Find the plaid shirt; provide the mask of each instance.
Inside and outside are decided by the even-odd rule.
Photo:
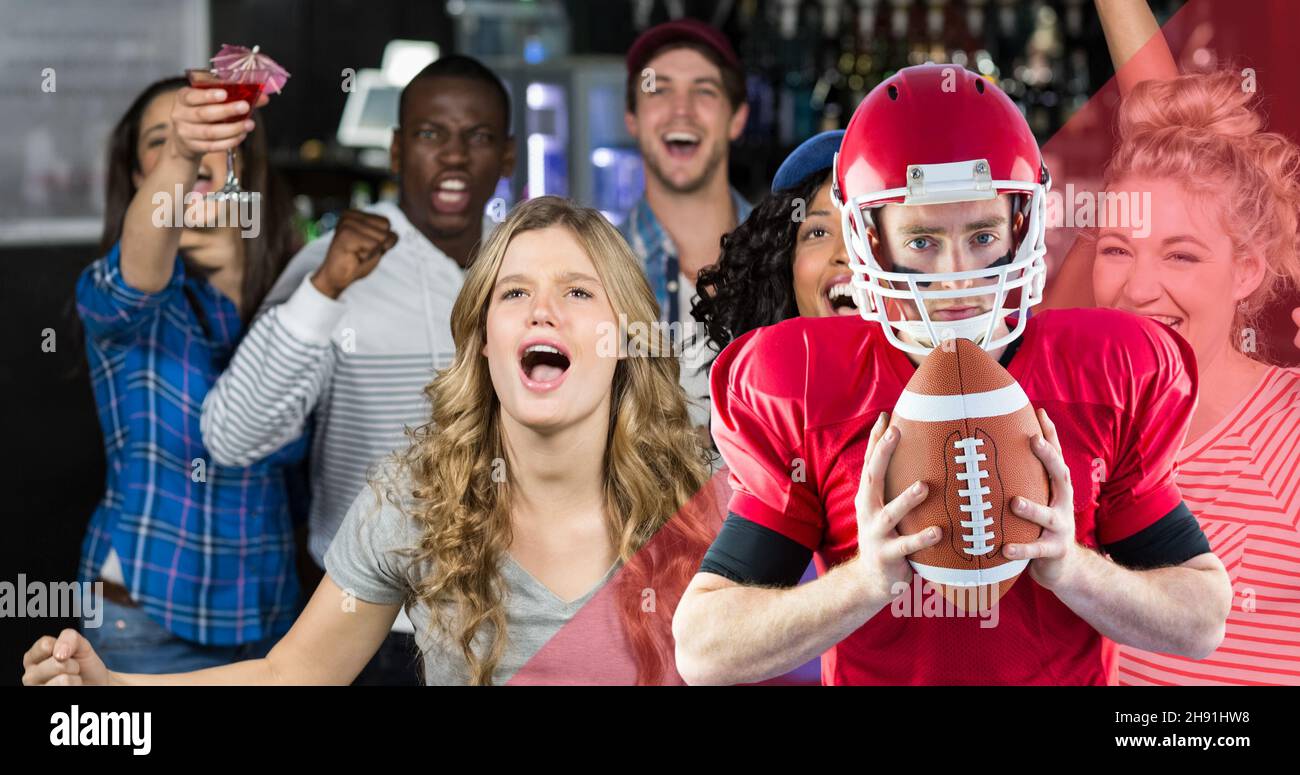
[[[143,293],[125,284],[121,273],[119,244],[81,273],[76,290],[78,310],[86,332],[88,361],[108,460],[105,494],[92,517],[83,545],[79,576],[83,582],[97,578],[111,546],[118,556],[131,598],[174,635],[206,645],[236,645],[284,634],[295,616],[299,597],[284,465],[303,457],[306,437],[295,440],[262,461],[245,468],[217,466],[203,445],[199,426],[202,401],[231,356],[243,329],[235,304],[202,278],[187,275],[178,255],[169,283],[160,293]]]
[[[631,210],[622,229],[623,235],[636,255],[642,260],[643,268],[659,305],[661,320],[670,323],[681,320],[678,297],[678,280],[680,273],[678,252],[669,235],[662,227],[644,196]],[[738,224],[746,219],[753,208],[733,187],[731,193]]]

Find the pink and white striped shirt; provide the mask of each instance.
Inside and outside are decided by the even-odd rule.
[[[1283,684],[1300,685],[1300,369],[1271,367],[1250,395],[1211,430],[1182,447],[1177,481],[1187,505],[1196,515],[1213,549],[1225,565],[1233,585],[1233,602],[1222,645],[1204,660],[1152,653],[1123,646],[1119,648],[1119,682],[1124,685],[1152,685]]]

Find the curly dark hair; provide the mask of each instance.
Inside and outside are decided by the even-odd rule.
[[[751,330],[799,316],[793,285],[793,260],[799,222],[791,217],[798,199],[810,205],[818,190],[829,178],[829,174],[811,175],[797,185],[768,194],[754,208],[747,219],[722,239],[722,253],[717,263],[700,271],[697,280],[697,295],[691,307],[692,316],[705,327],[712,347],[719,353],[731,342]]]

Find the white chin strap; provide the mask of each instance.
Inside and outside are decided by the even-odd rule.
[[[982,346],[989,336],[990,330],[996,330],[997,317],[992,310],[980,315],[962,319],[946,321],[932,321],[930,325],[920,320],[893,320],[889,321],[893,328],[905,334],[920,347],[930,350],[940,346],[943,341],[962,337]],[[939,342],[932,341],[931,328],[939,337]]]

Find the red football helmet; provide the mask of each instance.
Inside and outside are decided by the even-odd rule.
[[[1040,302],[1046,275],[1045,212],[1050,179],[1034,136],[1019,109],[998,87],[979,75],[956,65],[928,64],[904,68],[874,88],[855,110],[835,158],[832,198],[841,213],[844,238],[853,276],[853,297],[863,318],[880,322],[890,342],[904,351],[926,354],[945,338],[959,335],[993,351],[1022,334],[1030,307]],[[997,262],[985,269],[951,272],[920,273],[885,271],[870,250],[866,210],[889,204],[933,204],[989,199],[1005,193],[1016,195],[1017,210],[1027,218],[1027,228],[1009,263]],[[984,295],[994,297],[990,311],[976,317],[934,323],[926,310],[925,299],[967,298]],[[890,318],[886,298],[914,301],[921,319]],[[997,320],[1016,310],[1020,311],[1012,331],[994,339]],[[938,289],[934,282],[975,280],[973,287]],[[912,343],[899,338],[895,329],[909,333]]]

